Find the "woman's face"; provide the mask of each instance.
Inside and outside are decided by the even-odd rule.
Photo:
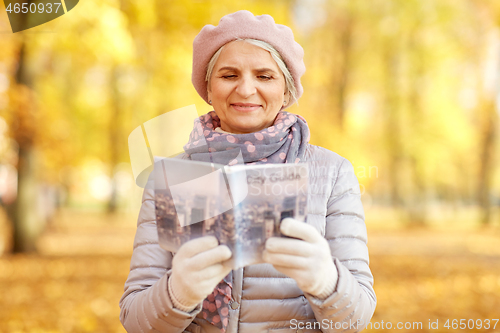
[[[234,41],[225,45],[214,67],[208,86],[208,96],[211,101],[215,111],[221,121],[221,126],[223,130],[237,134],[257,132],[272,125],[285,100],[289,100],[285,92],[285,80],[281,71],[269,52],[255,45],[242,41]]]

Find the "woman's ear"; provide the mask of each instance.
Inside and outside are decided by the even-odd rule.
[[[207,90],[208,98],[210,101],[211,97],[211,77],[207,82]]]
[[[290,103],[290,95],[289,91],[286,91],[284,94],[283,108],[284,107],[285,107],[289,105]]]

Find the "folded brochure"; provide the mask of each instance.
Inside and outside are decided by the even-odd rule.
[[[164,158],[155,163],[154,178],[155,209],[159,243],[162,248],[175,253],[182,244],[192,239],[209,235],[215,236],[221,244],[227,245],[233,253],[229,263],[234,269],[262,262],[262,254],[266,240],[270,237],[286,237],[280,233],[280,222],[288,216],[301,221],[305,221],[307,210],[308,167],[306,163],[291,164],[225,165],[172,158]]]

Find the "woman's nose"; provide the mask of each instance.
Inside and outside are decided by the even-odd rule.
[[[245,98],[250,96],[254,94],[256,91],[255,83],[253,79],[252,78],[243,76],[244,77],[241,77],[236,88],[236,92],[240,95]]]

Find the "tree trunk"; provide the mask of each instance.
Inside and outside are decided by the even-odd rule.
[[[36,250],[35,245],[38,238],[43,228],[40,217],[37,211],[37,182],[35,176],[35,158],[33,149],[30,147],[20,147],[19,151],[18,170],[18,194],[16,200],[13,204],[13,219],[14,225],[13,230],[14,234],[13,241],[13,252],[30,252]]]
[[[418,42],[416,36],[420,28],[420,23],[418,20],[414,25],[409,35],[409,45],[408,45],[410,64],[412,69],[409,97],[409,108],[411,125],[409,135],[412,140],[422,137],[424,130],[421,125],[421,119],[425,117],[422,103],[423,85],[421,81],[425,76],[425,54]],[[418,150],[408,152],[412,177],[412,193],[409,193],[410,199],[408,203],[408,207],[409,223],[413,226],[424,226],[426,223],[426,211],[427,209],[425,176],[425,163],[422,162],[422,156],[418,156]]]
[[[109,134],[110,164],[111,195],[107,207],[107,212],[112,213],[116,212],[118,203],[117,200],[117,190],[116,177],[114,177],[115,169],[119,162],[120,150],[120,141],[123,136],[121,134],[121,100],[120,93],[117,87],[120,73],[118,65],[113,67],[111,75],[111,89],[113,105],[112,106],[112,110],[109,121]]]
[[[20,47],[17,72],[16,77],[17,85],[13,88],[12,111],[13,117],[12,121],[13,137],[18,145],[18,163],[17,167],[18,175],[18,192],[16,200],[8,207],[9,217],[13,224],[13,252],[27,252],[35,250],[36,241],[40,234],[43,228],[43,222],[38,211],[37,193],[38,189],[36,175],[34,143],[37,130],[36,111],[36,107],[32,92],[30,88],[32,79],[26,69],[25,47],[25,43],[23,40]]]
[[[401,119],[399,82],[398,78],[399,74],[399,54],[395,49],[394,40],[385,41],[384,50],[385,79],[384,86],[384,96],[386,109],[385,114],[385,131],[386,135],[385,139],[388,149],[389,157],[388,168],[390,195],[392,206],[399,210],[404,205],[404,201],[401,186],[403,153],[401,129]]]
[[[487,225],[491,223],[492,213],[492,205],[490,196],[492,193],[491,188],[494,172],[494,164],[496,140],[498,129],[497,101],[500,91],[500,54],[496,54],[495,65],[488,70],[495,72],[495,85],[490,88],[486,82],[483,90],[479,95],[480,97],[478,105],[479,123],[478,121],[480,161],[477,186],[477,198],[481,211],[480,221],[482,225]],[[496,39],[493,44],[492,41],[484,37],[488,35],[489,24],[494,24],[498,29],[500,22],[500,13],[497,8],[487,2],[473,1],[473,5],[477,11],[478,15],[481,19],[481,24],[478,23],[477,34],[479,42],[477,47],[473,50],[486,50],[493,45],[498,44],[498,37],[493,37]],[[478,66],[478,76],[484,81],[482,66]],[[481,59],[480,55],[477,59]]]
[[[498,117],[496,113],[496,106],[494,101],[490,101],[480,106],[483,108],[482,112],[484,116],[481,127],[481,145],[480,164],[478,188],[478,199],[481,209],[481,222],[483,225],[487,225],[491,223],[492,208],[490,197],[494,168],[493,162],[494,160],[495,140],[497,133]]]
[[[339,27],[340,32],[339,41],[339,55],[340,59],[338,72],[337,103],[337,116],[338,126],[340,130],[343,130],[346,107],[346,98],[348,87],[349,74],[351,73],[351,63],[353,24],[352,14],[346,13],[344,17],[340,20]]]

